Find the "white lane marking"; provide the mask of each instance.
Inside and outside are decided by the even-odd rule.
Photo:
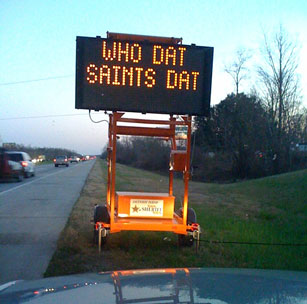
[[[2,291],[7,288],[11,286],[17,284],[15,283],[22,281],[20,280],[15,280],[17,281],[13,281],[0,285],[0,291]]]
[[[61,173],[62,173],[63,170],[61,170],[56,172],[55,172],[45,176],[41,177],[29,182],[25,183],[22,184],[10,189],[6,190],[2,192],[0,192],[0,196],[7,193],[17,189],[33,183],[40,180],[47,178],[47,177]],[[77,167],[79,166],[75,166],[73,167],[67,168],[67,170],[66,171]]]

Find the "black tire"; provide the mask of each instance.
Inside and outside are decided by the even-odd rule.
[[[178,234],[178,243],[179,247],[192,247],[194,243],[194,239],[193,236],[187,235]]]
[[[70,166],[68,165],[70,164],[66,164],[66,167]]]
[[[196,223],[197,221],[196,213],[195,213],[194,209],[190,208],[188,208],[187,217],[187,224],[189,224]],[[176,212],[181,218],[183,215],[183,208],[181,208]]]
[[[101,222],[103,222],[109,224],[110,222],[110,216],[108,211],[107,206],[101,206],[99,205],[95,207],[94,212],[94,223]]]
[[[107,206],[96,206],[94,210],[94,223],[101,222],[109,224],[110,222],[110,218]],[[98,244],[99,238],[99,234],[98,230],[95,229],[95,225],[94,227],[94,234],[93,239],[95,244]],[[102,245],[106,244],[107,238],[108,237],[102,237],[101,243]]]
[[[55,165],[55,167],[58,167],[58,165]]]
[[[189,247],[193,246],[194,242],[194,240],[193,236],[189,235],[186,235],[178,234],[178,245],[181,247]],[[188,208],[187,219],[187,224],[197,223],[196,222],[197,220],[195,211],[191,208]],[[184,208],[180,208],[177,213],[178,215],[182,217],[183,209]]]

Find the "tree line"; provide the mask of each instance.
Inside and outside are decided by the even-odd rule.
[[[61,155],[72,156],[80,156],[78,153],[72,150],[68,149],[61,148],[37,147],[27,146],[20,144],[13,144],[13,145],[5,147],[7,150],[16,151],[22,151],[28,153],[32,159],[35,159],[42,155],[45,156],[45,160],[48,161],[48,160],[52,160],[57,156]]]
[[[307,167],[306,154],[297,150],[297,144],[302,143],[307,144],[307,109],[302,106],[302,99],[300,87],[299,76],[297,72],[298,64],[297,44],[291,41],[289,36],[281,25],[278,32],[271,37],[264,35],[264,41],[262,49],[262,63],[256,67],[257,79],[251,93],[240,92],[242,81],[246,80],[251,73],[247,68],[247,64],[251,57],[250,53],[242,48],[237,51],[234,61],[225,66],[225,72],[232,77],[234,84],[234,91],[218,104],[211,107],[211,113],[209,117],[195,117],[193,123],[191,167],[194,179],[206,181],[228,181],[265,176]],[[118,142],[117,155],[117,160],[122,163],[145,169],[156,170],[161,170],[168,167],[170,148],[169,144],[162,140],[158,141],[151,138],[131,138],[125,137]]]

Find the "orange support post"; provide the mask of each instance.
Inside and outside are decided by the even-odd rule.
[[[112,158],[112,134],[111,129],[112,131],[113,116],[111,113],[109,116],[109,117],[108,139],[109,139],[107,150],[107,163],[108,167],[107,168],[108,172],[107,173],[107,203],[108,209],[110,212],[111,196],[111,190],[110,186],[111,182],[111,172],[112,168],[111,164]]]
[[[188,184],[190,176],[190,159],[191,139],[191,116],[187,117],[189,118],[185,117],[184,119],[187,123],[188,127],[187,142],[187,148],[186,146],[187,151],[185,168],[184,175],[184,194],[183,213],[183,223],[187,223],[187,219],[188,201]]]
[[[107,202],[110,215],[110,225],[103,225],[112,233],[118,232],[124,230],[163,231],[168,231],[180,234],[187,234],[191,227],[187,223],[188,197],[188,188],[190,164],[191,128],[191,117],[183,116],[181,120],[174,117],[170,116],[169,120],[153,120],[126,118],[123,117],[124,113],[113,112],[110,116],[109,125],[108,166]],[[169,189],[168,193],[116,192],[116,148],[118,135],[127,135],[142,136],[159,137],[170,141],[172,150],[169,174]],[[184,186],[183,211],[182,215],[175,214],[175,198],[173,195],[173,181],[174,171],[179,171],[183,172]],[[185,151],[177,150],[176,137],[176,125],[186,125],[188,128]],[[126,124],[148,124],[153,126],[147,127],[141,126],[137,127]],[[154,127],[154,125],[163,125],[163,127]]]

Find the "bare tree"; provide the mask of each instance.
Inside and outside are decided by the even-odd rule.
[[[259,66],[257,70],[262,87],[262,97],[267,108],[271,121],[272,126],[274,126],[276,132],[272,132],[272,141],[276,141],[275,151],[278,157],[277,163],[280,168],[280,159],[282,150],[284,146],[289,144],[289,137],[286,141],[284,135],[293,133],[294,121],[300,109],[300,99],[299,79],[297,71],[298,63],[297,44],[291,41],[284,29],[281,25],[278,31],[271,40],[264,33],[264,42],[263,53],[264,63]]]
[[[232,78],[234,82],[235,86],[235,92],[237,96],[239,92],[239,86],[242,80],[246,79],[247,77],[247,73],[248,69],[245,67],[246,63],[251,57],[251,56],[248,51],[247,51],[243,48],[239,48],[236,52],[236,58],[234,62],[225,66],[224,69]]]
[[[300,116],[299,133],[299,139],[301,143],[307,143],[307,108],[303,108],[302,113]]]

